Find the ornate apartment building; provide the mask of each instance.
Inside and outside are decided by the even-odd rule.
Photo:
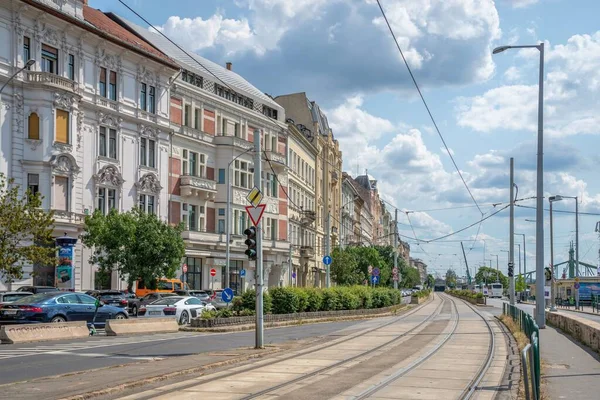
[[[1,92],[0,122],[1,144],[0,172],[15,180],[16,185],[43,195],[43,208],[55,210],[55,235],[77,238],[82,231],[84,216],[98,210],[105,213],[112,209],[126,211],[137,205],[165,220],[169,217],[168,177],[170,128],[168,92],[170,81],[180,69],[168,56],[140,41],[101,12],[89,7],[86,0],[12,0],[2,2],[0,9],[0,79],[3,85],[14,75]],[[95,269],[88,264],[89,251],[79,243],[74,248],[74,288],[78,291],[95,288]],[[24,280],[13,283],[13,289],[24,284],[55,285],[55,266],[26,266]],[[115,272],[111,278],[113,288],[123,288],[122,283]],[[19,72],[30,59],[34,63]]]
[[[325,267],[322,262],[323,257],[327,254],[327,227],[329,227],[331,240],[329,244],[330,252],[338,243],[340,227],[339,216],[341,208],[342,164],[342,154],[339,148],[339,143],[335,139],[326,117],[316,102],[309,100],[304,92],[275,97],[275,101],[285,108],[287,116],[300,131],[311,137],[317,149],[317,155],[314,166],[315,176],[314,182],[315,198],[315,219],[314,276],[301,283],[306,285],[325,286]]]
[[[220,66],[192,52],[175,46],[162,36],[110,13],[113,19],[145,41],[174,59],[181,71],[172,85],[168,99],[170,106],[170,128],[173,132],[169,158],[168,196],[169,204],[169,222],[176,224],[184,221],[186,228],[183,235],[186,245],[187,281],[193,289],[222,288],[225,281],[226,249],[226,231],[230,231],[230,287],[239,293],[255,284],[255,266],[244,253],[246,249],[243,233],[251,224],[244,208],[250,203],[245,198],[254,186],[254,150],[253,139],[256,131],[260,130],[263,155],[261,189],[267,207],[262,219],[264,262],[264,281],[269,287],[287,284],[289,271],[288,200],[285,191],[288,187],[288,128],[285,122],[285,109],[233,71],[231,63]],[[241,279],[239,272],[246,269],[246,279]],[[216,277],[210,277],[210,269],[217,269]]]

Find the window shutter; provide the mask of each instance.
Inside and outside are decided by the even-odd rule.
[[[69,113],[63,110],[57,109],[56,112],[56,141],[62,143],[69,143],[69,128],[68,130]]]
[[[37,140],[41,139],[40,138],[39,133],[39,118],[37,114],[36,113],[32,113],[31,115],[30,113],[28,124],[29,122],[28,131],[28,139]]]

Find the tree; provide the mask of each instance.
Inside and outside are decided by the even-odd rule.
[[[379,285],[382,286],[387,285],[391,276],[391,267],[387,264],[385,259],[381,256],[378,250],[374,247],[349,247],[344,251],[348,251],[355,259],[362,274],[365,278],[369,276],[368,271],[368,267],[379,268],[380,272],[380,280]]]
[[[515,277],[515,292],[525,292],[526,290],[526,284],[525,279],[522,275],[518,275],[520,276]]]
[[[333,281],[340,285],[358,285],[363,283],[365,276],[358,267],[358,264],[353,254],[348,251],[337,248],[332,251],[332,262],[330,270]]]
[[[432,274],[428,274],[426,283],[427,287],[432,288],[435,284],[435,278]]]
[[[105,273],[117,269],[122,279],[127,279],[128,287],[132,287],[134,282],[139,279],[147,287],[152,288],[156,286],[157,280],[163,277],[173,278],[185,254],[185,245],[181,236],[183,224],[173,227],[162,221],[155,215],[145,213],[137,208],[125,213],[119,213],[113,209],[107,216],[98,211],[91,216],[86,217],[82,241],[85,246],[94,250],[89,262],[99,266],[100,273]]]
[[[9,285],[16,279],[23,279],[23,265],[28,264],[35,264],[54,265],[56,261],[56,250],[52,233],[54,221],[52,211],[46,211],[41,208],[43,198],[38,194],[33,194],[28,190],[21,196],[19,186],[15,185],[13,179],[7,180],[4,175],[0,173],[0,275]]]
[[[455,271],[453,269],[449,268],[446,273],[446,285],[449,287],[455,287],[456,285],[457,279],[457,275]]]
[[[403,269],[401,277],[401,287],[406,288],[411,288],[415,286],[420,284],[420,275],[417,268],[412,267],[408,267]]]
[[[498,281],[502,284],[504,288],[508,288],[508,278],[502,273],[493,268],[483,266],[479,268],[479,269],[475,277],[476,282],[479,284],[484,284],[493,283]]]

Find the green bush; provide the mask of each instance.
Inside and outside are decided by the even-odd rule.
[[[361,300],[360,300],[359,296],[352,292],[350,288],[343,287],[333,289],[337,292],[340,301],[341,309],[346,310],[354,310],[360,308],[361,304]]]
[[[272,313],[272,298],[269,294],[268,292],[264,292],[263,295],[263,310],[264,314],[268,314]]]
[[[217,312],[217,317],[220,318],[228,318],[233,316],[233,312],[232,310],[228,308],[225,308],[218,311]]]
[[[392,301],[392,304],[395,305],[401,304],[402,300],[401,292],[398,290],[391,290],[390,293]]]
[[[216,317],[217,315],[217,311],[213,311],[204,309],[201,314],[200,318],[203,319],[211,319]]]
[[[373,302],[372,291],[369,287],[363,286],[353,286],[349,289],[359,297],[360,303],[359,308],[368,309],[373,308]]]
[[[327,289],[323,289],[322,292],[323,297],[322,310],[325,311],[333,311],[341,309],[341,303],[340,299],[339,292],[331,288]]]
[[[314,312],[322,310],[323,304],[323,292],[314,288],[301,289],[307,294],[307,301],[306,312]]]
[[[272,299],[272,310],[274,314],[285,314],[294,313],[298,311],[299,307],[299,300],[295,290],[293,288],[281,287],[277,287],[269,290],[269,293]]]
[[[244,306],[242,298],[235,296],[232,302],[232,310],[239,314],[240,313],[244,310]]]
[[[243,309],[246,309],[255,310],[256,294],[255,290],[248,290],[243,293],[241,297],[242,305]]]
[[[297,312],[304,312],[307,310],[308,306],[308,300],[309,294],[307,290],[303,288],[290,288],[294,292],[298,299],[298,305]]]
[[[374,308],[388,307],[392,305],[392,299],[390,294],[389,289],[383,288],[378,288],[373,290],[373,304]]]

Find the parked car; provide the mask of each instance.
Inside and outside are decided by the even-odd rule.
[[[128,299],[125,293],[120,291],[112,290],[98,290],[91,293],[85,293],[97,298],[104,303],[104,304],[122,308],[128,308]]]
[[[39,323],[75,321],[86,321],[89,325],[93,321],[96,308],[96,298],[83,293],[57,292],[34,294],[11,303],[0,306],[0,322],[7,323]],[[95,321],[96,325],[103,326],[108,319],[128,319],[128,312],[124,309],[100,303]]]
[[[172,316],[177,320],[179,324],[188,325],[192,318],[198,317],[204,309],[210,309],[214,310],[214,307],[206,304],[196,297],[192,296],[171,296],[156,301],[141,307],[138,315],[141,317],[167,317]]]
[[[222,297],[223,289],[219,289],[214,291],[214,296],[210,303],[218,310],[230,307],[233,303],[233,298],[232,301],[228,303],[223,301]]]
[[[22,292],[0,292],[0,304],[6,304],[11,303],[24,297],[30,296],[34,293],[29,292],[25,292],[21,291]]]
[[[35,294],[41,293],[56,292],[60,291],[58,288],[50,286],[22,286],[15,291],[20,292],[27,292]]]
[[[141,298],[128,299],[128,307],[130,311],[131,315],[137,316],[142,306],[146,305],[158,300],[168,297],[177,296],[177,293],[161,293],[157,292],[155,293],[150,293]]]
[[[173,292],[180,296],[193,296],[199,298],[201,301],[206,302],[210,302],[211,298],[207,291],[203,290],[176,290],[178,291]]]

